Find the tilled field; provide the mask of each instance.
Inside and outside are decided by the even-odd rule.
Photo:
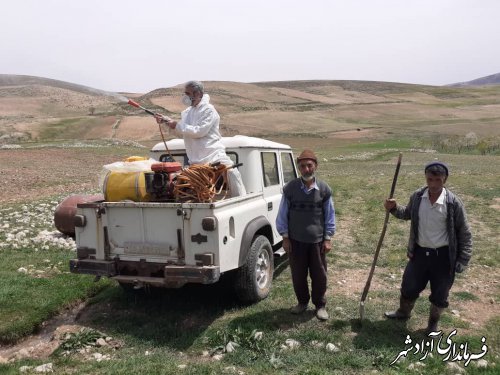
[[[0,150],[0,203],[21,203],[49,197],[70,195],[74,193],[95,192],[99,190],[98,177],[103,165],[121,160],[125,157],[138,154],[144,157],[148,153],[147,149],[130,148],[119,146],[115,147],[87,147],[12,149]]]

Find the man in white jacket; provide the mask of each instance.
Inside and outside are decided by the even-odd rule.
[[[158,123],[165,123],[179,135],[183,137],[189,162],[189,164],[202,164],[219,162],[227,166],[232,166],[234,162],[226,155],[225,148],[221,141],[221,135],[219,131],[220,116],[213,105],[209,103],[210,99],[209,95],[204,93],[204,88],[202,83],[198,81],[190,81],[185,84],[185,91],[182,100],[184,105],[188,106],[181,114],[181,120],[178,122],[167,117],[159,114],[155,116]],[[242,181],[241,176],[237,168],[230,168],[228,172],[229,185],[232,196],[238,196],[245,195],[246,191]]]

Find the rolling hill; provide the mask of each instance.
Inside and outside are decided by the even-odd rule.
[[[384,82],[356,81],[324,81],[313,80],[246,83],[230,82],[205,82],[206,90],[221,115],[221,130],[224,135],[241,134],[268,137],[315,137],[327,140],[341,139],[346,137],[374,139],[396,134],[412,136],[416,135],[451,134],[463,135],[472,132],[482,137],[500,135],[500,86],[467,87],[431,86]],[[160,139],[156,123],[149,115],[126,104],[124,96],[57,80],[27,76],[0,75],[0,144],[37,140],[114,138],[141,141],[152,141]],[[184,107],[180,101],[182,86],[160,88],[144,94],[134,94],[134,99],[146,107],[176,117]]]
[[[494,74],[479,78],[470,81],[451,84],[451,85],[448,86],[456,87],[477,86],[498,85],[500,85],[500,73],[496,73],[498,74]]]

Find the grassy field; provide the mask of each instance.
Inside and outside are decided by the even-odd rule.
[[[414,315],[408,322],[386,321],[382,312],[397,306],[401,277],[406,261],[405,253],[409,224],[391,218],[365,309],[365,319],[360,325],[358,305],[384,219],[382,202],[389,192],[398,152],[403,151],[403,162],[394,198],[405,204],[411,192],[424,184],[423,165],[436,157],[450,164],[448,187],[464,199],[474,237],[474,253],[469,269],[457,278],[450,297],[450,307],[444,314],[441,326],[446,337],[456,328],[455,343],[468,343],[470,353],[480,353],[483,336],[488,347],[486,368],[478,367],[479,361],[472,361],[465,369],[468,374],[499,374],[500,336],[500,271],[499,233],[500,185],[500,158],[492,155],[427,153],[417,148],[422,141],[411,138],[382,140],[368,143],[333,142],[320,138],[296,138],[276,141],[291,144],[297,154],[304,146],[317,150],[320,162],[318,175],[333,187],[338,227],[328,259],[329,274],[328,307],[331,319],[320,323],[311,310],[298,318],[287,311],[295,302],[287,260],[282,258],[277,261],[276,273],[270,297],[256,305],[241,305],[235,301],[229,278],[210,286],[189,286],[176,290],[127,293],[109,280],[94,282],[92,277],[68,274],[67,261],[74,256],[74,244],[56,235],[51,222],[53,209],[63,195],[55,195],[47,189],[23,202],[5,202],[0,210],[0,360],[0,374],[18,374],[22,366],[37,366],[51,362],[56,374],[258,374],[265,373],[288,374],[382,374],[422,373],[429,374],[458,373],[451,363],[464,368],[464,361],[447,361],[434,350],[433,355],[422,360],[423,354],[410,352],[406,358],[390,365],[400,352],[410,347],[405,342],[408,334],[414,343],[422,343],[429,305],[427,290],[417,302]],[[81,301],[86,301],[86,306],[79,310],[73,323],[79,330],[59,338],[64,350],[36,356],[37,350],[24,346],[25,352],[9,363],[5,354],[17,341],[22,347],[23,337],[45,331],[43,322],[59,313],[71,311]],[[114,158],[138,154],[138,149],[121,146],[118,150],[113,147],[62,149],[58,153],[67,153],[67,163],[80,165],[84,159],[87,179],[91,170],[99,171],[99,158],[108,162]],[[79,182],[75,174],[70,182],[60,178],[59,183],[73,187]],[[95,338],[108,338],[107,345],[95,346]],[[23,163],[26,174],[34,166]],[[29,152],[25,151],[17,155],[29,159]],[[84,158],[95,151],[99,157]],[[89,185],[84,185],[87,191],[94,192]],[[83,326],[93,331],[79,331]]]

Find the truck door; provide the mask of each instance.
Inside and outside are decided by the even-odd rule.
[[[282,185],[280,184],[278,160],[278,153],[274,151],[266,151],[261,153],[262,173],[264,198],[267,205],[267,216],[269,221],[271,222],[274,233],[274,238],[279,238],[279,233],[277,233],[275,223],[281,199],[282,191]]]

